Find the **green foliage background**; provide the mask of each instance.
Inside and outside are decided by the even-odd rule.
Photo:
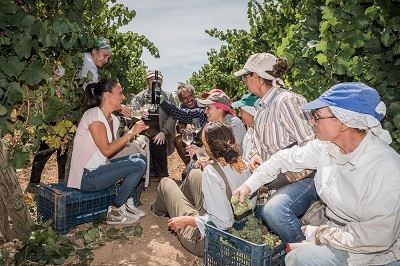
[[[50,147],[59,148],[63,140],[67,139],[73,133],[81,112],[82,89],[78,86],[84,81],[77,81],[76,77],[82,62],[82,51],[93,46],[100,36],[108,38],[113,49],[113,55],[108,63],[100,70],[100,77],[113,77],[118,79],[127,93],[134,92],[144,86],[146,67],[140,58],[145,47],[152,55],[158,57],[158,50],[146,37],[132,32],[122,33],[117,31],[120,27],[129,23],[136,15],[135,11],[130,11],[122,5],[104,0],[28,0],[22,1],[0,0],[1,10],[0,25],[0,128],[3,139],[7,141],[13,167],[19,167],[28,164],[33,150],[37,150],[40,140],[45,140]],[[65,70],[65,75],[59,74]]]
[[[108,63],[100,69],[100,77],[113,77],[119,80],[126,94],[140,91],[145,85],[145,64],[141,59],[143,49],[148,49],[153,56],[159,57],[157,48],[144,36],[132,32],[122,33],[117,30],[132,21],[136,14],[114,0],[26,0],[22,1],[0,0],[1,10],[0,15],[0,129],[3,140],[7,141],[13,167],[19,167],[28,164],[40,141],[44,140],[52,147],[58,148],[64,140],[70,137],[81,114],[82,81],[77,81],[76,77],[82,62],[81,52],[84,48],[92,47],[100,36],[108,38],[113,49],[113,55]],[[251,1],[248,4],[249,31],[233,29],[223,32],[213,28],[206,31],[210,36],[227,42],[217,50],[212,48],[208,54],[209,62],[189,79],[199,93],[217,87],[224,90],[236,101],[246,90],[245,85],[231,74],[235,71],[241,69],[250,55],[259,52],[270,52],[280,57],[287,57],[292,65],[285,78],[286,87],[305,96],[311,101],[334,84],[345,81],[361,81],[377,89],[387,106],[387,115],[383,121],[383,126],[390,131],[394,140],[392,147],[400,152],[400,35],[400,2],[385,0],[356,0],[352,1],[326,0]]]
[[[224,32],[214,29],[205,31],[211,36],[227,42],[218,50],[212,49],[208,54],[209,62],[190,78],[190,82],[200,93],[216,87],[222,89],[236,101],[247,90],[242,82],[233,76],[233,72],[241,69],[251,54],[262,52],[269,52],[279,57],[287,57],[292,65],[285,77],[286,87],[305,96],[311,101],[334,84],[347,81],[360,81],[377,89],[387,106],[387,115],[382,122],[383,126],[390,131],[393,138],[392,146],[398,153],[400,149],[400,2],[385,0],[355,0],[351,1],[329,0],[324,1],[318,0],[267,1],[261,2],[253,0],[248,2],[248,12],[250,31],[238,30],[228,30]]]

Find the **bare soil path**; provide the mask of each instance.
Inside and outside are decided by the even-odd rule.
[[[157,265],[186,266],[192,266],[203,265],[202,259],[193,255],[184,248],[183,248],[178,239],[167,227],[167,218],[163,217],[158,217],[151,212],[150,207],[154,200],[157,192],[157,181],[154,179],[150,179],[149,187],[143,192],[141,198],[142,206],[139,207],[146,212],[146,216],[140,219],[140,223],[143,228],[143,233],[141,237],[136,237],[123,243],[117,240],[110,242],[106,242],[105,246],[94,250],[94,261],[89,265],[121,265],[125,266],[144,265],[148,265],[153,266]],[[42,183],[57,183],[57,166],[55,157],[52,156],[46,166],[42,176]],[[170,177],[179,179],[184,166],[176,151],[169,157],[168,165]],[[29,181],[30,168],[17,172],[21,187],[24,191]],[[78,230],[88,225],[83,224],[76,227],[74,230]],[[72,260],[64,265],[75,263]]]

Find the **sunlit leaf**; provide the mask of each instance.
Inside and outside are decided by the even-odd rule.
[[[0,116],[2,116],[6,115],[8,111],[7,110],[3,105],[0,105]]]
[[[327,62],[327,56],[323,54],[318,54],[316,57],[317,60],[320,65],[322,65]]]

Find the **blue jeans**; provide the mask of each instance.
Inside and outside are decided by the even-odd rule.
[[[288,266],[340,266],[347,265],[348,252],[341,250],[325,245],[307,245],[291,251],[286,255],[285,260],[285,265]],[[386,265],[388,266],[396,266],[400,265],[399,261],[395,261],[393,262]]]
[[[105,189],[112,186],[120,180],[123,179],[122,184],[118,187],[116,197],[113,205],[118,208],[126,202],[139,182],[146,170],[146,157],[142,154],[134,154],[110,160],[111,164],[102,165],[91,171],[84,169],[81,184],[81,191],[97,191]]]
[[[309,177],[296,182],[294,182],[278,189],[271,197],[264,206],[262,213],[263,220],[267,223],[268,227],[278,235],[284,244],[300,242],[305,239],[301,229],[302,224],[298,217],[304,214],[308,209],[313,201],[317,200],[318,198],[316,191],[313,177]]]

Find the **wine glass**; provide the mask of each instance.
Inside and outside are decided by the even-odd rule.
[[[185,129],[183,129],[182,132],[182,140],[186,145],[190,145],[192,143],[193,139],[193,132],[189,130]],[[190,157],[190,153],[188,151],[187,154],[184,155]]]
[[[197,133],[200,132],[201,128],[200,122],[199,118],[193,118],[192,121],[192,129],[193,131],[196,135],[197,137]]]
[[[147,97],[143,97],[141,103],[141,108],[143,111],[148,113],[152,106],[151,101],[151,99]],[[143,118],[143,120],[151,120],[148,118]]]
[[[131,102],[132,106],[132,117],[136,118],[137,119],[141,119],[144,113],[140,105],[137,101],[133,101]]]
[[[208,162],[210,158],[210,157],[206,150],[203,145],[203,147],[201,147],[196,150],[196,154],[197,160],[198,163],[195,164],[195,168],[200,169],[204,166],[204,163]],[[201,163],[203,164],[198,164]]]
[[[202,147],[197,149],[196,153],[197,159],[198,160],[204,162],[209,161],[210,157],[206,150],[204,146]]]

